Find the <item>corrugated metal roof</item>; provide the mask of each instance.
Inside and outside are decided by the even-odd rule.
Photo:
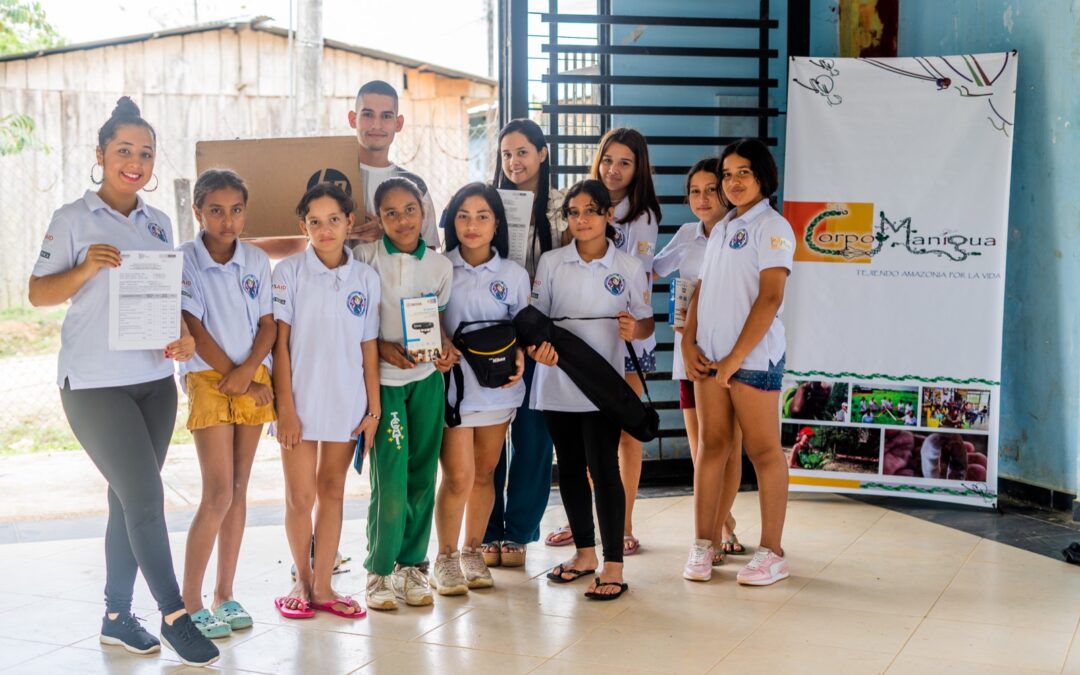
[[[0,63],[9,61],[26,60],[57,54],[130,44],[155,39],[228,29],[237,30],[248,29],[265,32],[287,38],[289,33],[286,28],[270,25],[271,17],[257,16],[209,22],[134,35],[68,45],[47,49],[0,56]],[[489,78],[429,63],[425,61],[324,38],[324,47],[349,52],[393,63],[409,68],[414,68],[457,79],[465,79],[496,87],[498,82]]]

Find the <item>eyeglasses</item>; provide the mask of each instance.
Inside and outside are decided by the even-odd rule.
[[[722,182],[729,182],[735,178],[741,182],[752,178],[754,175],[752,170],[743,168],[745,169],[740,169],[734,172],[723,172],[721,176]]]

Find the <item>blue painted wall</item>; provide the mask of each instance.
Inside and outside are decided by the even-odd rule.
[[[1080,3],[1068,0],[900,0],[899,56],[939,55],[1019,50],[1019,64],[1007,264],[999,468],[1002,476],[1075,495],[1080,484],[1080,352],[1077,344],[1080,328],[1080,190],[1080,136]],[[821,56],[838,54],[836,0],[812,0],[811,53]]]

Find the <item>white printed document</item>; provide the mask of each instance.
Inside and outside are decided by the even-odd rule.
[[[442,344],[437,296],[428,295],[415,298],[403,298],[401,302],[404,342],[404,346],[409,359],[415,363],[435,361],[440,356]]]
[[[109,269],[109,329],[108,342],[110,350],[135,350],[162,349],[180,337],[182,253],[177,251],[123,251],[121,255],[121,266]]]
[[[509,258],[524,267],[526,263],[530,244],[528,233],[532,215],[534,195],[531,191],[512,190],[500,189],[499,193],[503,203],[509,227]]]

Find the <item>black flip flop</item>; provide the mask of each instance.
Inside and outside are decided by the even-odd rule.
[[[570,583],[575,581],[584,576],[595,573],[595,569],[585,570],[579,570],[572,568],[566,567],[561,564],[555,567],[560,571],[557,573],[553,570],[546,575],[548,579],[556,583]],[[568,579],[561,576],[563,574],[570,574],[573,576]]]
[[[627,583],[611,582],[601,582],[597,579],[595,586],[596,589],[607,586],[616,586],[620,589],[618,593],[607,594],[597,593],[594,591],[588,591],[584,594],[586,598],[593,600],[604,601],[608,601],[616,599],[620,597],[627,591],[629,587]]]

